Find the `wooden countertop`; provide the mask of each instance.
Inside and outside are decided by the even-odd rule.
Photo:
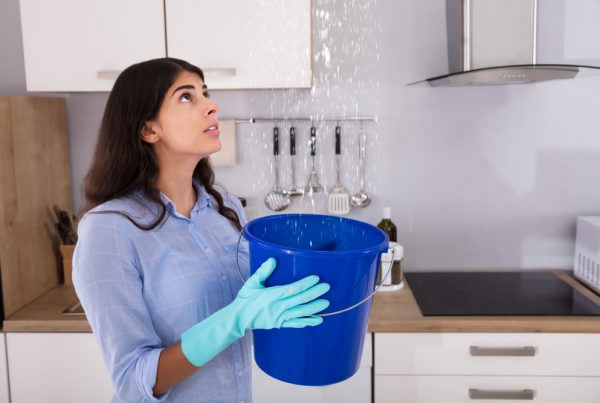
[[[600,333],[600,316],[591,316],[565,317],[555,316],[499,317],[495,316],[463,317],[423,316],[406,281],[405,287],[398,291],[376,294],[372,308],[368,331],[382,333],[427,333],[448,332],[501,333],[505,332],[522,333],[540,332],[557,333]],[[92,332],[85,316],[66,316],[61,313],[77,301],[74,289],[62,285],[54,288],[3,321],[3,332]],[[600,305],[600,297],[577,281],[566,272],[554,272],[562,279],[573,286],[593,301]]]
[[[3,327],[5,333],[14,332],[91,332],[91,329],[84,315],[79,316],[63,315],[63,311],[78,301],[77,297],[73,288],[60,285],[52,289],[4,320]]]
[[[532,333],[536,332],[557,333],[600,333],[600,316],[465,316],[423,316],[420,311],[412,292],[406,281],[403,289],[392,292],[377,293],[374,300],[369,324],[368,331],[380,333],[435,333],[439,332],[508,333]],[[581,284],[566,272],[554,271],[557,276],[575,288],[594,302],[600,305],[600,297],[586,287]]]

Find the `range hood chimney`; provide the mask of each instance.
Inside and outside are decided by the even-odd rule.
[[[538,0],[446,0],[449,74],[431,78],[411,84],[426,82],[433,86],[497,85],[502,84],[517,84],[560,79],[574,78],[582,68],[600,70],[597,66],[562,64],[537,64],[538,8]]]

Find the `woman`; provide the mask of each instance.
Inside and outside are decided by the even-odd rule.
[[[236,249],[239,233],[246,221],[239,199],[213,188],[214,175],[207,156],[221,149],[217,117],[219,107],[209,99],[202,70],[182,60],[165,58],[143,62],[127,68],[117,79],[107,102],[91,167],[85,179],[84,196],[87,204],[78,228],[79,240],[75,251],[73,279],[76,290],[96,338],[115,387],[114,402],[168,401],[173,402],[251,402],[251,367],[249,329],[315,326],[323,320],[314,314],[328,307],[328,301],[317,298],[327,292],[329,285],[318,282],[318,276],[310,276],[286,286],[266,287],[262,285],[275,268],[276,262],[270,258],[243,284],[236,267]],[[242,248],[240,260],[248,273],[247,249]]]

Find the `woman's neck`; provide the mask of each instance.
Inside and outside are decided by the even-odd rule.
[[[160,173],[157,182],[158,189],[170,199],[175,204],[177,212],[189,218],[192,210],[197,200],[197,196],[195,188],[194,188],[191,175],[170,175],[166,173]]]

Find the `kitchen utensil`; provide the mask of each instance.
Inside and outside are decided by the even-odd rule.
[[[57,204],[53,205],[53,210],[55,214],[58,221],[55,225],[58,231],[60,236],[63,243],[67,245],[74,245],[77,241],[77,235],[76,230],[72,222],[69,214],[66,210],[62,210]]]
[[[331,214],[342,215],[350,213],[350,204],[349,195],[346,190],[342,185],[340,179],[341,132],[341,126],[335,126],[335,143],[336,165],[336,175],[337,177],[336,184],[330,191],[328,198],[328,212]]]
[[[292,184],[288,191],[289,196],[300,196],[304,194],[304,189],[300,188],[296,186],[295,165],[296,146],[295,135],[295,127],[291,126],[290,129],[290,150],[291,160],[292,180]]]
[[[359,192],[352,196],[350,201],[352,206],[359,208],[363,208],[369,205],[371,201],[370,197],[364,190],[365,170],[364,166],[366,141],[366,137],[365,133],[361,130],[359,134],[359,166],[360,184],[360,188]]]
[[[55,228],[56,228],[60,238],[61,242],[61,244],[65,245],[70,244],[69,233],[68,235],[68,230],[63,223],[59,222],[55,224]]]
[[[275,183],[272,189],[265,197],[265,203],[268,208],[273,211],[281,211],[286,209],[290,204],[290,199],[287,191],[280,186],[279,179],[279,128],[274,126],[273,133],[273,150],[275,166]]]
[[[312,168],[311,172],[309,176],[308,182],[305,188],[305,192],[310,195],[314,192],[319,192],[323,190],[322,184],[321,186],[315,167],[316,143],[316,129],[314,126],[310,128],[310,143],[312,162]]]

